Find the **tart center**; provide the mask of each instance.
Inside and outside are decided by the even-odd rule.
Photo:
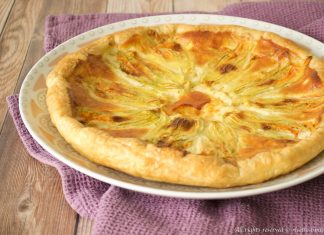
[[[188,93],[183,96],[177,101],[176,102],[166,106],[165,109],[168,114],[175,112],[182,114],[187,114],[192,115],[196,114],[197,115],[203,106],[211,101],[211,100],[208,95],[198,91],[193,91]]]

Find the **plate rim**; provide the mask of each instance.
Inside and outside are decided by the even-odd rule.
[[[116,30],[111,33],[134,27],[142,26],[145,20],[157,19],[158,17],[162,17],[166,19],[169,17],[197,17],[222,18],[233,19],[232,25],[238,25],[236,21],[243,20],[257,23],[260,27],[266,27],[266,26],[285,29],[287,31],[298,35],[302,35],[308,39],[321,44],[323,47],[324,43],[307,35],[283,26],[278,25],[263,21],[240,17],[220,15],[211,14],[193,13],[185,14],[162,14],[129,19],[101,26],[90,30],[75,36],[65,41],[41,57],[32,67],[27,74],[21,86],[19,94],[19,108],[22,120],[32,137],[48,152],[57,159],[67,165],[80,172],[103,182],[123,188],[147,194],[169,197],[188,199],[223,199],[243,197],[262,194],[276,191],[297,185],[319,176],[324,173],[324,168],[315,169],[300,177],[276,184],[254,188],[238,190],[239,191],[203,192],[177,191],[166,189],[161,189],[155,188],[145,185],[139,185],[121,180],[111,178],[107,176],[91,170],[69,159],[46,144],[46,142],[35,133],[25,114],[22,101],[24,96],[23,90],[26,90],[26,83],[31,76],[32,72],[44,61],[46,57],[51,56],[60,47],[67,45],[72,41],[89,34],[95,31],[118,25],[123,28]],[[170,24],[177,24],[171,21],[155,22],[151,25]],[[143,21],[136,25],[128,26],[126,25],[135,21]],[[181,22],[184,24],[197,24],[197,22]],[[265,29],[257,29],[259,30],[268,31]],[[208,24],[214,24],[216,23],[210,22]],[[142,179],[148,181],[150,180]]]

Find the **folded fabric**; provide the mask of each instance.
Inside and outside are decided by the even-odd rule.
[[[178,199],[147,195],[111,186],[87,176],[67,166],[56,159],[47,152],[31,137],[23,123],[20,116],[17,96],[12,96],[7,98],[9,109],[23,143],[34,158],[57,169],[61,175],[65,197],[71,207],[81,215],[95,219],[94,234],[227,234],[257,232],[267,231],[271,234],[277,231],[286,234],[293,234],[320,228],[324,229],[324,175],[303,184],[284,190],[257,196],[243,198],[223,200],[192,200]],[[261,20],[285,26],[300,31],[324,42],[324,3],[310,1],[306,2],[290,1],[291,2],[246,3],[238,4],[228,7],[218,14],[238,16]],[[126,19],[145,16],[144,14],[95,14],[77,16],[71,15],[51,16],[47,17],[44,48],[47,52],[71,37],[98,26]]]

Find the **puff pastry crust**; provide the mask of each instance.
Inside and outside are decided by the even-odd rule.
[[[152,27],[138,27],[109,35],[90,43],[74,53],[67,55],[61,60],[47,77],[47,106],[53,123],[67,142],[82,155],[94,162],[136,176],[151,180],[179,184],[222,188],[259,183],[289,172],[301,166],[318,155],[324,149],[324,126],[323,119],[324,97],[324,62],[297,44],[272,33],[259,31],[239,26],[189,25],[161,25]]]

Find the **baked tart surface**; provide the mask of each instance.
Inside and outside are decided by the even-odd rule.
[[[322,117],[324,105],[324,62],[292,42],[271,33],[258,31],[238,26],[182,25],[162,25],[160,26],[131,29],[104,37],[83,47],[77,52],[66,56],[47,77],[47,103],[52,121],[66,141],[84,156],[95,162],[135,176],[153,180],[182,184],[223,188],[261,182],[293,170],[309,161],[324,149],[324,126]]]

